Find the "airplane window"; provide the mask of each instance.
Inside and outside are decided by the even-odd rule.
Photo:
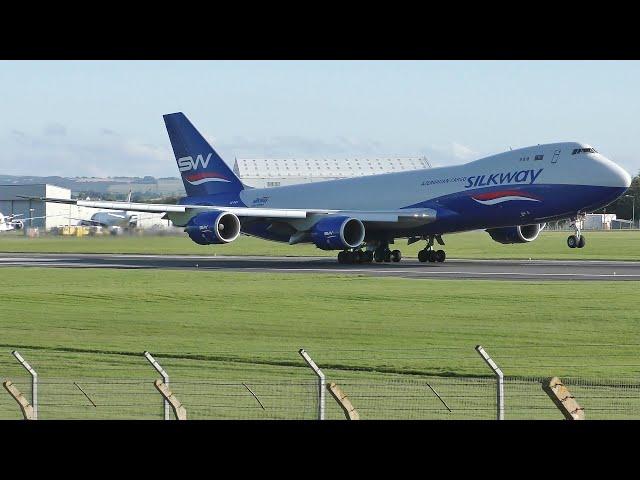
[[[593,148],[581,148],[577,149],[574,149],[572,153],[572,155],[578,154],[581,153],[599,153]]]

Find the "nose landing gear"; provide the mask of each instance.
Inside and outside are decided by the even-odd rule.
[[[581,233],[581,231],[578,225],[578,219],[572,219],[572,225],[576,233],[574,235],[570,235],[567,239],[567,244],[569,248],[582,248],[586,245],[586,241],[585,237]]]

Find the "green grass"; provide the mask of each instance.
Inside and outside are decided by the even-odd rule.
[[[327,373],[327,379],[341,384],[367,418],[452,417],[431,394],[424,396],[427,381],[461,413],[456,418],[492,418],[494,384],[473,347],[482,343],[509,376],[523,378],[527,376],[638,377],[640,370],[637,354],[639,339],[636,282],[564,282],[430,281],[333,275],[265,274],[147,270],[4,268],[0,270],[0,306],[0,377],[23,381],[26,377],[9,352],[17,347],[37,369],[44,384],[41,390],[42,414],[47,418],[77,417],[80,404],[86,418],[95,418],[96,413],[143,418],[150,411],[143,405],[159,403],[150,381],[157,377],[140,353],[151,350],[171,374],[173,388],[189,407],[193,417],[248,418],[264,413],[239,383],[247,381],[270,406],[268,418],[291,417],[291,404],[298,404],[297,415],[312,416],[313,378],[296,352],[304,346]],[[76,380],[97,399],[141,400],[137,410],[93,409],[72,382]],[[379,403],[393,391],[413,399],[413,407],[397,412],[392,401]],[[5,393],[0,396],[0,418],[14,418],[18,411]],[[45,382],[54,378],[65,378],[63,400],[51,401],[58,393]],[[511,418],[531,413],[511,397]],[[235,382],[235,386],[207,386],[196,382]],[[477,411],[467,409],[469,391],[476,400]],[[138,384],[120,387],[113,380],[132,380]],[[332,418],[341,416],[330,399]],[[523,402],[533,394],[520,387]],[[555,419],[559,414],[551,408],[544,414]],[[234,393],[217,398],[225,388]],[[542,398],[540,404],[552,407],[549,400]]]
[[[194,243],[186,236],[109,236],[80,238],[47,236],[31,239],[15,234],[0,234],[0,252],[109,253],[220,255],[324,256],[335,256],[336,252],[325,252],[312,245],[290,245],[244,236],[229,245],[200,246]],[[469,232],[444,236],[448,258],[533,259],[587,259],[640,260],[640,231],[608,231],[586,232],[587,246],[582,249],[569,249],[566,244],[567,232],[543,231],[536,241],[525,244],[504,245],[494,242],[486,232]],[[405,257],[416,257],[418,250],[424,247],[425,241],[408,246],[405,240],[398,240],[394,248],[399,248]]]

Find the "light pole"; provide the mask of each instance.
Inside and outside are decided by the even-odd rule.
[[[635,196],[631,195],[623,195],[626,197],[632,198],[633,203],[632,204],[632,228],[636,227],[635,226]]]

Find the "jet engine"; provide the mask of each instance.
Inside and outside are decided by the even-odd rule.
[[[189,220],[184,230],[194,242],[201,245],[216,244],[222,244],[232,242],[239,236],[241,227],[238,217],[234,213],[215,211],[211,211],[198,214]]]
[[[537,238],[540,232],[547,224],[531,224],[533,225],[528,225],[508,227],[489,229],[486,230],[494,241],[504,244],[525,243],[531,242]]]
[[[359,247],[364,240],[365,234],[365,228],[363,224],[359,219],[342,216],[336,217],[327,217],[317,222],[311,229],[311,241],[319,248],[325,250],[340,250]]]

